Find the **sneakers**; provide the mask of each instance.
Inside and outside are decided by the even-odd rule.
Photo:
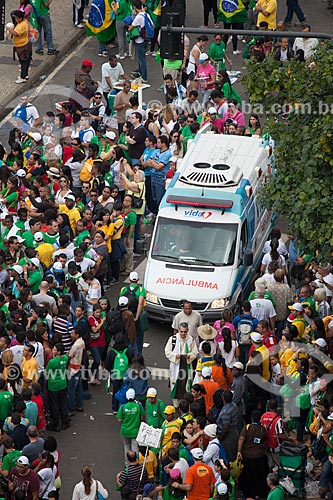
[[[285,22],[285,26],[287,27],[291,27],[292,26],[292,22]]]
[[[149,50],[145,52],[146,57],[147,56],[152,55],[152,51]]]
[[[97,386],[101,385],[101,382],[97,379],[92,379],[90,382],[91,385],[95,385]]]
[[[15,82],[17,84],[22,84],[26,82],[26,79],[24,78],[19,77]]]
[[[59,54],[59,50],[55,49],[51,49],[49,50],[48,51],[48,55],[55,55]]]
[[[299,22],[294,24],[295,27],[305,27],[303,26],[307,24],[307,22],[305,18],[303,21],[299,21]]]
[[[81,29],[85,27],[85,23],[82,22],[78,24],[73,25],[76,27]]]
[[[132,71],[131,74],[131,76],[135,78],[139,78],[141,76],[139,72],[137,71]]]
[[[142,83],[147,84],[148,84],[148,80],[146,80],[142,78],[141,81]]]
[[[121,60],[125,59],[125,55],[116,54],[116,57]]]
[[[238,50],[234,51],[233,50],[233,55],[239,55],[241,52]]]
[[[36,52],[36,54],[43,55],[44,53],[43,49],[37,49]]]
[[[153,51],[152,53],[151,51],[151,56],[156,57],[157,53],[157,51]]]

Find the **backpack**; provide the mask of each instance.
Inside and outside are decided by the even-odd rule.
[[[113,378],[117,380],[123,380],[126,374],[129,365],[128,358],[126,354],[127,348],[120,352],[113,348],[112,349],[116,355],[114,360],[113,373]]]
[[[272,348],[277,345],[277,339],[276,335],[272,333],[272,334],[265,338],[264,343],[264,344],[267,348],[271,347]],[[270,345],[270,339],[274,338],[276,342],[272,345]]]
[[[113,336],[114,336],[118,333],[123,333],[124,329],[122,317],[121,312],[118,308],[112,308],[107,314],[107,328],[109,333]]]
[[[241,318],[237,326],[237,332],[236,330],[237,340],[240,345],[250,345],[251,343],[250,333],[254,331],[253,319],[255,319],[251,316],[241,316]]]
[[[15,111],[13,116],[15,117],[13,118],[17,118],[19,119],[23,121],[21,122],[27,123],[27,109],[30,107],[32,107],[32,104],[27,104],[29,105],[25,106],[20,105]]]
[[[121,295],[128,298],[128,308],[133,314],[135,317],[138,307],[138,300],[136,294],[136,293],[140,288],[139,284],[133,289],[131,289],[129,284],[126,288],[126,292]]]
[[[219,450],[219,459],[223,459],[228,465],[228,461],[226,457],[225,451],[223,447],[220,442],[218,442],[214,441],[214,445],[218,446]]]
[[[221,411],[221,409],[217,408],[214,405],[209,411],[207,417],[207,419],[210,424],[212,424],[216,423],[218,417]]]
[[[327,446],[326,442],[323,438],[322,435],[317,441],[315,446],[314,455],[317,460],[322,461],[328,454],[326,450],[326,446]]]
[[[144,19],[144,25],[145,26],[140,29],[140,37],[144,39],[145,40],[151,40],[154,36],[154,25],[150,17],[147,13],[143,13]]]

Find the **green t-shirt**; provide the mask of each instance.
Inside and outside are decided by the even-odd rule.
[[[3,459],[2,466],[2,470],[6,470],[10,471],[13,467],[15,467],[17,460],[22,454],[19,450],[14,450],[7,453],[7,454]]]
[[[180,136],[181,134],[184,138],[186,137],[190,137],[192,136],[192,132],[189,125],[186,125],[180,129]]]
[[[237,103],[241,104],[242,102],[241,98],[237,91],[235,90],[233,86],[230,86],[228,82],[225,82],[222,87],[222,92],[224,96],[228,99],[234,99],[238,102]]]
[[[41,284],[43,277],[42,273],[37,269],[36,270],[28,273],[28,281],[30,282],[31,286],[31,290],[33,294],[35,294],[39,293],[40,284]]]
[[[90,239],[90,234],[88,230],[85,230],[83,231],[77,235],[74,241],[75,246],[77,247],[83,242],[84,238],[89,237]]]
[[[45,6],[44,1],[45,0],[32,0],[32,4],[35,8],[37,12],[37,17],[42,16],[48,15],[49,13],[49,7]]]
[[[153,404],[152,405],[148,399],[147,398],[146,405],[146,420],[148,424],[149,425],[155,428],[160,428],[164,420],[164,415],[163,415],[166,404],[162,401],[159,399]]]
[[[18,227],[20,230],[24,232],[26,230],[25,226],[25,222],[21,220],[18,219],[15,223],[14,225]]]
[[[48,233],[43,232],[44,240],[45,243],[49,243],[49,244],[53,245],[58,242],[59,236],[59,234],[53,235],[53,236],[48,234]]]
[[[99,157],[102,151],[102,145],[100,141],[98,136],[96,135],[94,136],[93,136],[90,142],[92,144],[97,144],[99,148],[98,155]]]
[[[165,69],[171,69],[178,70],[181,68],[183,60],[176,60],[164,59],[164,64],[163,64]]]
[[[267,498],[267,500],[284,500],[284,492],[282,486],[278,485],[278,486],[271,490]]]
[[[46,368],[47,373],[48,377],[48,390],[52,392],[63,390],[67,388],[67,381],[66,372],[68,364],[68,357],[65,355],[59,357],[58,356],[50,360]]]
[[[0,421],[4,421],[9,415],[12,409],[12,404],[13,398],[12,394],[8,391],[1,391],[0,394]]]
[[[225,69],[225,49],[226,51],[225,45],[223,41],[222,40],[220,44],[216,44],[216,42],[214,42],[210,45],[208,54],[210,58],[219,63],[219,69]]]
[[[24,246],[27,247],[35,247],[34,242],[34,236],[30,231],[26,231],[22,234],[22,238],[26,241],[24,241]]]
[[[124,0],[120,0],[118,4],[118,8],[116,16],[116,20],[117,22],[121,21],[132,14],[132,11],[131,2]]]
[[[145,289],[141,286],[137,284],[133,283],[130,284],[122,288],[120,292],[120,296],[123,296],[128,290],[129,289],[135,293],[137,300],[139,300],[139,297],[142,296],[145,298],[146,297],[146,293]]]
[[[144,416],[144,410],[141,404],[134,401],[121,405],[118,411],[117,416],[118,419],[122,419],[120,432],[123,437],[130,438],[136,438],[138,433],[141,422],[141,417]]]
[[[122,132],[119,137],[117,143],[119,145],[128,146],[128,144],[126,138],[126,133],[124,132]],[[128,150],[122,148],[123,154],[124,156],[130,164],[130,158]]]
[[[127,213],[126,214],[124,218],[125,226],[126,231],[125,229],[124,237],[127,238],[129,233],[130,227],[131,226],[135,226],[137,221],[137,216],[135,212],[131,210]],[[133,230],[131,237],[131,239],[134,239],[134,235],[135,231]]]

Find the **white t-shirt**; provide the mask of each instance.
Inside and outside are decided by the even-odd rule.
[[[95,130],[91,127],[89,127],[89,128],[85,130],[82,138],[81,142],[85,143],[89,143],[94,135],[95,135]]]
[[[35,350],[33,354],[33,356],[38,364],[38,369],[39,371],[44,369],[44,350],[42,345],[40,342],[36,341],[37,342],[31,343]]]
[[[221,353],[222,356],[225,360],[226,365],[228,368],[232,368],[234,364],[237,360],[235,356],[236,349],[238,345],[237,341],[236,340],[232,340],[232,345],[231,349],[229,353],[226,352],[224,348],[224,342],[222,341],[218,343]]]
[[[149,15],[146,13],[142,13],[144,12],[137,14],[132,23],[133,26],[138,27],[139,31],[145,26],[145,15]],[[140,36],[136,38],[135,39],[135,43],[144,43],[144,39]]]
[[[269,264],[272,260],[271,254],[270,253],[266,253],[263,258],[262,260],[262,264],[266,266],[265,272],[267,272],[268,266]],[[279,255],[278,263],[280,268],[284,267],[286,265],[284,256],[283,255]]]
[[[88,299],[96,299],[94,298],[100,299],[102,295],[101,291],[101,287],[98,281],[95,278],[94,283],[95,281],[94,285],[96,285],[96,281],[98,283],[98,287],[95,288],[95,286],[90,285],[88,289],[87,296]],[[93,312],[93,304],[90,304],[88,301],[87,304],[87,313],[90,314]]]
[[[187,462],[184,458],[181,457],[177,462],[176,461],[173,468],[180,470],[182,481],[183,485],[185,483],[186,475],[187,469],[188,471],[189,466]]]
[[[277,250],[279,254],[285,255],[288,253],[285,245],[281,238],[278,241],[278,246]],[[263,251],[264,254],[269,253],[270,253],[271,249],[270,242],[271,244],[271,240],[267,240],[269,241],[266,241],[264,246]]]
[[[196,341],[198,346],[198,335],[197,328],[203,324],[202,322],[202,318],[199,312],[192,310],[192,311],[190,315],[186,315],[183,311],[181,311],[175,316],[172,324],[172,328],[174,329],[178,329],[180,323],[184,322],[188,323],[189,333]]]
[[[112,85],[119,81],[120,77],[124,75],[124,71],[122,66],[119,62],[115,67],[112,68],[109,62],[102,64],[102,80],[101,85],[103,92],[107,92],[111,90],[106,80],[106,77],[109,77],[111,81]]]
[[[38,475],[40,479],[40,483],[39,496],[44,499],[48,498],[48,493],[54,490],[55,490],[55,484],[56,466],[53,466],[53,469],[49,468],[50,467],[42,469],[38,472]]]
[[[271,301],[269,299],[259,298],[258,299],[254,299],[250,301],[251,307],[251,313],[253,317],[258,319],[258,321],[262,320],[263,319],[269,320],[271,318],[276,316],[276,312]]]
[[[24,345],[16,345],[9,348],[12,351],[13,355],[13,362],[19,365],[21,365],[22,359]]]
[[[324,283],[323,283],[319,280],[315,280],[315,283],[320,287],[324,286],[323,287],[326,293],[327,298],[328,297],[332,297],[333,292],[326,287]],[[331,273],[321,279],[325,280],[324,281],[333,286],[333,277],[332,273]]]
[[[33,105],[30,103],[28,103],[26,107],[26,123],[30,125],[31,126],[33,126],[34,121],[39,118],[39,114],[37,108]],[[14,116],[16,109],[17,109],[21,107],[21,104],[14,110]]]

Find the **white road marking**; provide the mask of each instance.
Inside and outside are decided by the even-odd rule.
[[[146,348],[150,346],[150,343],[145,343],[144,341],[143,346],[145,348]]]

